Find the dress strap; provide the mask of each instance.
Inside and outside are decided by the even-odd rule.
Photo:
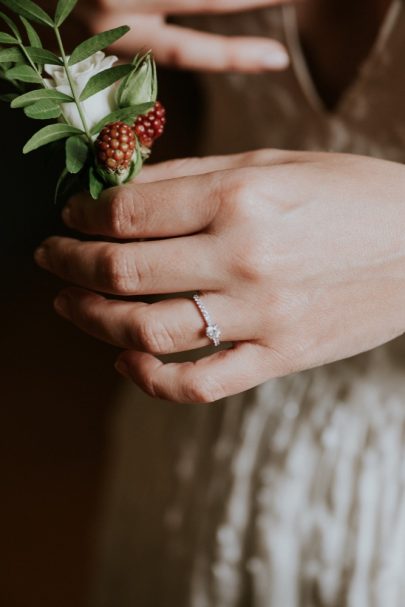
[[[282,9],[283,24],[286,41],[290,51],[292,68],[295,74],[297,80],[304,94],[312,108],[317,112],[324,114],[329,113],[318,91],[311,74],[308,65],[303,49],[300,38],[296,9],[294,5],[284,5]],[[376,41],[370,51],[368,56],[359,70],[360,74],[358,79],[343,94],[339,106],[343,105],[344,100],[348,97],[350,93],[355,87],[356,91],[362,80],[361,72],[366,72],[368,67],[370,67],[379,56],[386,50],[404,7],[405,0],[392,0],[391,4],[380,28]],[[333,114],[339,113],[334,110]]]

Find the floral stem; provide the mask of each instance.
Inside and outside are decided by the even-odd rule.
[[[55,27],[54,30],[64,66],[65,71],[73,97],[77,107],[83,127],[85,133],[88,139],[90,145],[93,149],[93,141],[80,100],[71,77],[67,59],[65,51],[58,27]]]
[[[36,65],[31,58],[29,54],[22,43],[19,44],[19,45],[26,58],[36,73],[37,75],[41,80],[43,86],[46,87],[44,80],[41,74]]]

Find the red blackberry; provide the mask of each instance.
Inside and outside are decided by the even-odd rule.
[[[156,139],[160,137],[163,134],[166,122],[166,111],[161,102],[157,101],[154,106],[146,115],[142,115],[137,118],[134,124],[134,131],[140,142],[144,146],[148,148],[152,147]]]
[[[136,140],[132,127],[119,121],[106,125],[100,133],[96,141],[96,148],[98,163],[109,172],[116,173],[120,173],[129,169],[134,153],[136,145]]]

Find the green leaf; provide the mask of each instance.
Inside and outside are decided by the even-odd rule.
[[[7,33],[0,32],[0,44],[18,44],[18,39],[13,36]]]
[[[57,27],[60,27],[65,20],[73,10],[77,4],[78,0],[59,0],[57,6],[55,16],[55,23]]]
[[[124,77],[134,69],[133,65],[128,64],[124,65],[119,65],[102,71],[91,78],[84,89],[80,97],[80,101],[84,101],[94,95],[115,83],[117,81]]]
[[[95,53],[109,46],[127,33],[131,29],[127,26],[123,26],[98,34],[92,37],[78,46],[73,52],[69,60],[69,66],[75,65],[77,63],[86,59]]]
[[[54,26],[53,20],[51,18],[46,12],[31,0],[0,0],[0,4],[1,3],[9,8],[15,12],[19,15],[25,17],[30,20],[52,27]]]
[[[14,23],[6,14],[1,11],[0,12],[0,17],[8,26],[15,36],[18,41],[22,43],[22,40],[18,29]]]
[[[74,99],[71,97],[54,89],[36,89],[38,90],[31,91],[25,94],[21,95],[14,100],[11,105],[12,108],[22,108],[28,106],[37,102],[41,100],[48,100],[53,101],[59,103],[67,103],[74,102]]]
[[[19,65],[7,71],[6,74],[7,78],[24,82],[29,83],[38,84],[42,84],[42,80],[31,66],[23,65]]]
[[[153,107],[154,103],[149,103],[147,104],[143,104],[120,109],[115,111],[108,115],[100,121],[92,128],[91,133],[93,135],[97,135],[103,128],[106,125],[113,122],[120,121],[126,122],[127,121],[131,124],[136,117],[143,114]]]
[[[66,168],[68,172],[72,174],[76,174],[80,172],[83,168],[87,160],[89,153],[89,148],[81,136],[74,136],[67,139],[66,144]]]
[[[33,62],[43,65],[47,64],[56,65],[63,65],[63,63],[58,56],[50,51],[41,48],[33,47],[26,47],[25,51],[26,50],[30,57]]]
[[[33,26],[30,23],[30,22],[23,17],[20,17],[21,20],[26,30],[29,42],[30,42],[31,47],[42,48],[42,43],[40,38]]]
[[[33,119],[44,120],[56,119],[61,115],[62,111],[59,105],[56,104],[52,101],[44,99],[32,105],[30,105],[23,110],[26,116]]]
[[[92,166],[89,171],[89,190],[92,197],[95,201],[99,198],[105,187],[104,183],[101,180]]]
[[[73,135],[83,134],[80,130],[66,124],[52,124],[54,125],[49,125],[43,128],[34,135],[26,144],[23,150],[24,155],[28,153],[52,142],[67,138]]]
[[[10,62],[13,63],[17,63],[26,62],[21,50],[15,47],[0,50],[0,63],[6,63]]]

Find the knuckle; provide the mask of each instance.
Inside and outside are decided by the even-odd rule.
[[[184,391],[187,402],[206,404],[209,404],[215,402],[223,397],[223,391],[218,384],[209,377],[191,377],[184,387]]]
[[[251,199],[252,195],[252,180],[245,175],[242,169],[237,176],[232,176],[231,180],[225,180],[224,184],[224,193],[227,201],[231,204],[233,208],[239,211],[243,211]]]
[[[259,150],[251,150],[243,154],[243,164],[241,164],[242,167],[247,166],[253,166],[257,163],[261,163],[265,159],[267,160],[268,155],[268,151],[263,149]]]
[[[259,169],[250,167],[248,168],[242,168],[220,175],[218,198],[220,198],[221,205],[234,220],[239,222],[246,221],[250,222],[256,218],[258,211],[258,202],[262,196],[258,196],[256,184],[260,183],[262,174]]]
[[[227,38],[224,42],[224,66],[230,71],[236,71],[240,70],[242,66],[246,65],[246,61],[244,51],[243,53],[244,48],[241,44],[240,39],[233,40],[232,38]]]
[[[259,242],[253,242],[249,240],[247,243],[246,240],[243,244],[233,256],[231,260],[231,270],[232,274],[237,276],[247,282],[258,282],[267,277],[270,273],[270,269],[271,267],[268,250]]]
[[[133,219],[132,215],[133,207],[132,202],[133,202],[131,190],[125,186],[120,186],[114,191],[112,197],[108,203],[108,210],[109,214],[108,219],[108,228],[114,236],[122,236],[124,237],[131,234],[131,230],[133,223]]]
[[[186,54],[184,48],[179,44],[175,44],[168,49],[166,60],[166,63],[174,67],[182,67],[186,62]]]
[[[137,284],[136,271],[135,269],[130,270],[127,252],[118,245],[106,246],[104,254],[102,257],[101,267],[102,283],[107,285],[114,293],[123,294],[131,293],[135,289]]]
[[[139,336],[138,325],[136,317],[130,316],[127,321],[123,328],[123,340],[126,345],[129,349],[139,349]]]
[[[155,386],[155,383],[152,377],[146,376],[148,377],[143,377],[141,381],[141,386],[146,393],[147,394],[152,398],[163,398],[165,397],[164,393]]]
[[[137,329],[137,341],[144,350],[153,354],[168,354],[176,351],[176,341],[171,331],[161,323],[145,318],[140,323]]]

